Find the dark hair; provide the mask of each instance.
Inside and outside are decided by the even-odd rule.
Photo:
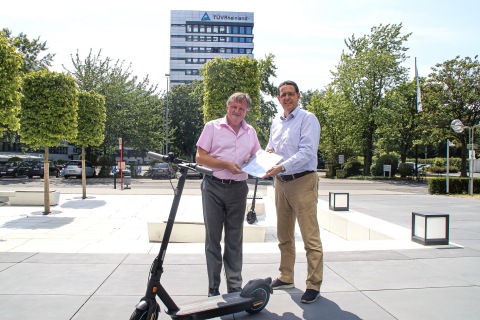
[[[250,108],[252,105],[252,101],[250,97],[247,93],[237,92],[236,92],[229,97],[227,101],[227,107],[232,101],[239,102],[246,101],[247,109],[251,109]]]
[[[278,85],[278,95],[280,92],[280,88],[285,85],[290,85],[294,86],[296,93],[299,93],[300,92],[298,86],[295,82],[290,80],[285,80],[287,81],[284,81]]]

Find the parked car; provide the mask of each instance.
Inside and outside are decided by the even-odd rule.
[[[26,175],[26,172],[24,166],[22,166],[22,162],[8,162],[0,166],[0,177],[12,177],[16,178],[23,175]]]
[[[174,179],[175,177],[175,172],[171,164],[167,163],[159,162],[161,163],[155,163],[152,167],[152,171],[151,169],[152,175],[152,179],[161,179],[159,178]]]
[[[18,169],[19,174],[20,176],[23,175],[28,176],[32,168],[38,161],[38,160],[35,161],[29,160],[25,161],[22,161],[19,166]]]
[[[41,178],[45,177],[44,176],[44,162],[42,161],[38,161],[34,163],[30,169],[27,174],[29,178],[31,178],[35,176],[39,176]],[[60,173],[60,170],[52,163],[54,162],[49,161],[49,176],[52,176],[59,177]]]
[[[82,175],[82,161],[80,160],[71,160],[66,163],[64,168],[63,170],[63,174],[64,178],[75,177],[81,177]],[[94,177],[96,176],[96,172],[95,169],[89,161],[85,161],[85,170],[86,176],[87,178]]]

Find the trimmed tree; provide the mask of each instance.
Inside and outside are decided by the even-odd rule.
[[[246,121],[258,130],[256,122],[260,115],[260,73],[258,63],[255,59],[250,58],[246,56],[241,56],[228,59],[216,58],[206,63],[202,69],[202,74],[204,77],[204,101],[203,110],[205,123],[211,120],[225,116],[226,101],[230,95],[236,92],[243,92],[249,94],[252,100],[252,106],[246,116]]]
[[[82,199],[86,199],[86,179],[85,160],[85,146],[98,146],[104,141],[104,136],[106,117],[105,97],[95,92],[91,91],[92,92],[80,92],[78,96],[78,134],[74,141],[76,143],[82,146],[82,152],[81,156],[82,162]]]
[[[4,35],[0,34],[0,137],[4,131],[7,130],[17,131],[20,125],[18,117],[20,110],[20,102],[21,80],[20,70],[23,63],[23,61],[20,53],[17,53],[15,48],[8,43],[8,39]]]
[[[66,141],[71,141],[77,136],[77,111],[78,95],[75,81],[72,77],[65,74],[43,70],[31,72],[27,74],[24,80],[20,126],[20,134],[22,142],[31,148],[39,148],[43,147],[45,152],[44,165],[44,214],[50,213],[49,183],[49,165],[48,161],[49,151],[49,147],[55,147],[60,145]]]

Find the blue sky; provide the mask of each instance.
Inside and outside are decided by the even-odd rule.
[[[255,12],[254,38],[255,47],[254,52],[255,58],[261,58],[270,53],[275,54],[275,62],[278,69],[275,84],[287,79],[295,80],[303,90],[324,88],[331,80],[331,71],[337,66],[343,49],[347,49],[343,41],[354,34],[357,38],[369,33],[373,26],[402,23],[403,34],[412,33],[406,45],[409,49],[407,53],[410,57],[405,65],[414,77],[414,60],[416,56],[420,76],[427,76],[435,64],[460,56],[475,57],[480,51],[480,20],[478,16],[480,9],[480,1],[468,0],[406,0],[402,1],[382,0],[314,0],[278,1],[244,0],[240,1],[146,0],[127,1],[95,0],[70,1],[60,0],[25,0],[21,1],[2,1],[0,13],[0,28],[8,28],[16,35],[23,31],[30,39],[38,37],[47,43],[50,53],[56,54],[52,71],[63,71],[62,65],[72,70],[71,57],[78,51],[82,58],[86,57],[91,48],[95,54],[101,49],[102,56],[131,63],[132,72],[141,78],[148,74],[152,82],[162,88],[166,87],[165,75],[169,68],[169,34],[170,10],[197,10]]]

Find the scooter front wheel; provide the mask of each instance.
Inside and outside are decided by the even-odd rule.
[[[266,286],[262,285],[252,291],[251,295],[254,299],[251,305],[252,305],[250,309],[245,310],[247,313],[254,314],[259,312],[263,310],[266,306],[269,300],[270,296],[270,290],[271,289]]]
[[[134,312],[132,314],[130,318],[130,320],[147,320],[147,318],[149,311],[148,305],[145,300],[141,300],[137,305]],[[155,306],[154,307],[152,316],[149,317],[148,320],[157,320],[159,315],[160,308],[159,304],[155,302]]]

